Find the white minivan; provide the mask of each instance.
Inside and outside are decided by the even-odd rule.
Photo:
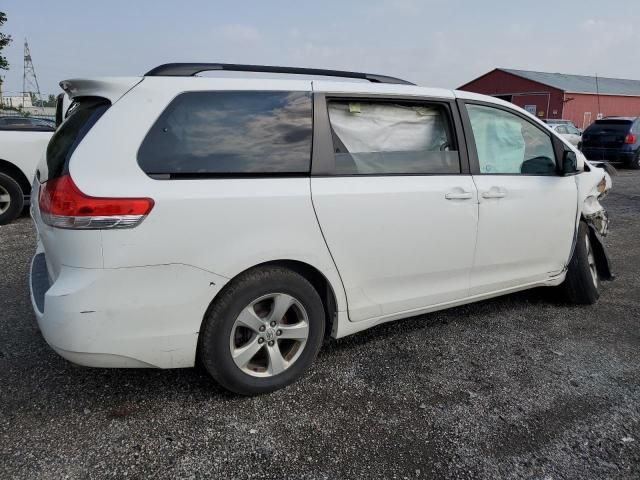
[[[560,286],[569,302],[592,303],[598,298],[600,281],[612,277],[601,237],[607,231],[607,217],[599,201],[612,184],[609,175],[526,111],[497,99],[467,92],[419,87],[395,78],[354,72],[222,64],[166,64],[141,77],[68,80],[60,84],[73,101],[39,165],[33,188],[32,212],[39,240],[31,271],[31,298],[43,337],[58,354],[75,363],[97,367],[191,367],[198,361],[226,388],[245,395],[277,390],[299,378],[314,360],[326,335],[340,338],[382,323],[539,286]],[[195,76],[209,69],[311,75],[313,79],[219,78]],[[342,77],[341,81],[318,80],[323,76]]]

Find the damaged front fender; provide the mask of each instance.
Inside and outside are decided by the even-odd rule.
[[[582,198],[579,218],[587,224],[598,271],[599,277],[603,280],[612,280],[614,276],[609,255],[603,241],[609,230],[609,219],[606,211],[600,202],[608,193],[612,186],[611,174],[606,170],[590,163],[589,168],[578,180],[579,191]]]
[[[591,196],[584,200],[582,211],[582,216],[586,223],[590,225],[603,237],[607,235],[609,223],[606,211],[595,196]]]

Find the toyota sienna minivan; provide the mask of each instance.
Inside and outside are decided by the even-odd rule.
[[[419,87],[397,78],[353,72],[222,64],[168,64],[157,67],[142,77],[77,79],[60,82],[72,102],[48,146],[33,185],[32,215],[39,235],[31,270],[31,297],[40,330],[52,349],[76,364],[98,367],[192,367],[198,359],[212,376],[226,388],[245,395],[279,389],[301,377],[314,360],[326,336],[343,337],[386,322],[540,286],[560,288],[567,301],[586,304],[597,301],[601,281],[612,277],[602,239],[609,222],[599,201],[612,185],[609,175],[526,111],[498,99],[467,92]],[[195,76],[209,70],[268,72],[272,78],[220,78]],[[309,79],[291,79],[289,74],[306,74]]]

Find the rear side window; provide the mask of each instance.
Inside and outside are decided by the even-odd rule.
[[[69,109],[66,120],[59,126],[49,142],[46,155],[47,171],[39,170],[41,182],[60,177],[68,172],[69,159],[83,138],[109,107],[111,103],[105,99],[97,97],[83,97],[72,103]]]
[[[148,175],[171,178],[226,175],[268,175],[309,174],[310,168],[312,129],[312,109],[311,94],[306,92],[237,91],[223,92],[186,92],[175,98],[154,124],[144,140],[138,152],[138,163]]]
[[[328,109],[334,146],[336,174],[352,175],[383,174],[451,174],[460,173],[460,164],[458,151],[452,132],[449,112],[447,106],[440,104],[380,102],[349,100],[333,100],[328,102]]]

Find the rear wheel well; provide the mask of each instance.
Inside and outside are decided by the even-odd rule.
[[[316,268],[303,262],[292,260],[277,260],[255,265],[239,273],[230,280],[214,298],[207,308],[203,318],[203,325],[209,312],[213,307],[221,294],[235,279],[249,271],[260,268],[277,266],[291,270],[302,276],[311,283],[314,288],[318,293],[322,302],[325,313],[325,337],[331,336],[334,324],[337,320],[337,303],[334,291],[331,285],[324,275]],[[196,367],[201,366],[200,356],[199,352],[201,348],[199,339],[194,364]],[[203,332],[203,327],[201,326],[199,333]]]
[[[0,173],[4,173],[14,179],[19,185],[22,191],[24,196],[29,196],[31,187],[31,183],[24,174],[18,167],[11,163],[7,161],[0,159]]]
[[[335,294],[331,285],[324,275],[316,268],[306,263],[293,260],[279,260],[256,265],[254,268],[258,268],[266,266],[278,266],[289,269],[304,277],[311,283],[318,293],[322,301],[325,312],[325,323],[326,321],[325,335],[330,337],[335,319],[336,319],[337,305]]]

